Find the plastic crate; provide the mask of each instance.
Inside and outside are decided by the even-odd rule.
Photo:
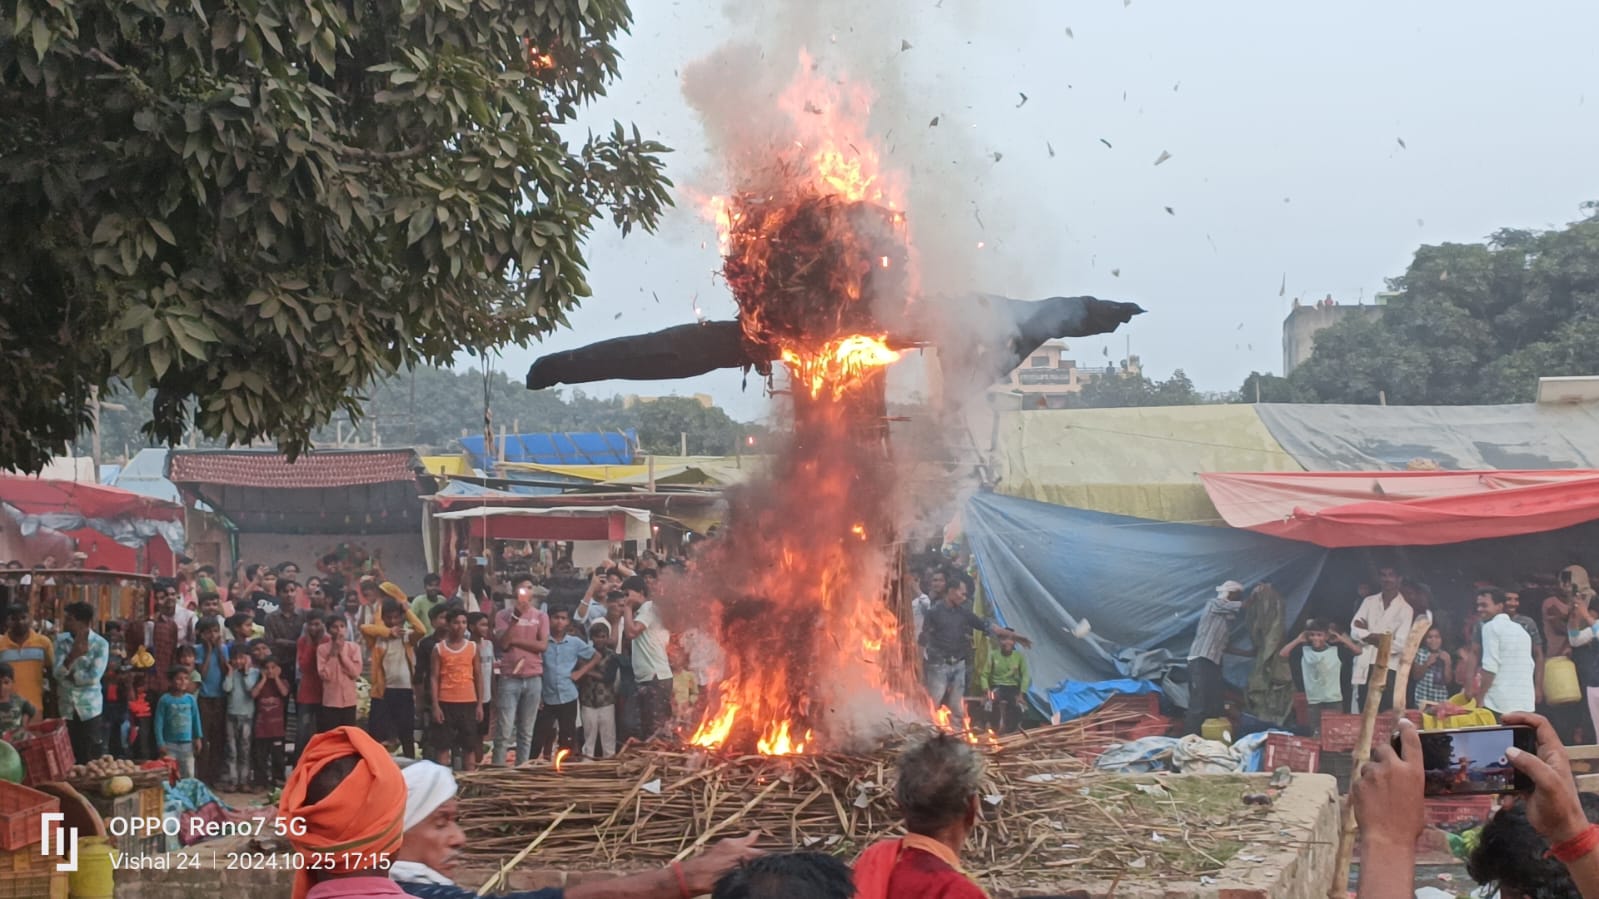
[[[1324,712],[1321,721],[1321,748],[1326,751],[1349,752],[1355,750],[1363,716],[1355,714]],[[1391,739],[1397,718],[1394,712],[1379,713],[1374,722],[1372,745],[1375,746]],[[1421,712],[1414,710],[1409,710],[1403,714],[1421,728]]]
[[[157,819],[163,817],[165,802],[165,791],[160,785],[139,790],[136,794],[140,800],[138,813],[140,817]]]
[[[41,841],[41,815],[48,812],[60,812],[60,800],[26,786],[0,781],[0,850],[11,851],[29,847]]]
[[[1170,731],[1172,720],[1158,714],[1153,715],[1145,715],[1132,725],[1125,729],[1125,739],[1131,741],[1153,736],[1164,736]]]
[[[86,797],[110,828],[112,819],[121,819],[125,823],[142,816],[141,800],[138,793],[130,793],[121,796],[113,797],[106,797],[95,794],[87,794]]]
[[[1485,822],[1494,812],[1499,797],[1492,795],[1427,799],[1424,803],[1426,821],[1429,826],[1444,828],[1460,825],[1475,825]]]
[[[74,757],[65,720],[53,719],[40,722],[27,728],[28,737],[15,745],[25,765],[24,783],[30,786],[40,783],[64,780],[67,773],[74,763]]]
[[[18,850],[10,851],[0,851],[0,899],[67,899],[70,890],[69,873],[55,871],[59,857],[42,855],[37,848],[30,846]]]
[[[1265,770],[1273,771],[1280,767],[1287,767],[1292,771],[1304,773],[1317,773],[1319,769],[1321,749],[1319,744],[1314,739],[1298,737],[1281,733],[1272,733],[1267,736],[1264,745],[1263,766]]]
[[[1101,705],[1097,712],[1109,715],[1135,715],[1152,716],[1160,714],[1160,696],[1156,693],[1145,693],[1143,694],[1117,694],[1112,696]]]

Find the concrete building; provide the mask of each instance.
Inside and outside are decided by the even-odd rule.
[[[1063,356],[1070,348],[1062,341],[1052,341],[1043,345],[1009,375],[1008,380],[995,385],[992,391],[1021,396],[1024,408],[1064,407],[1067,397],[1081,392],[1086,384],[1111,374],[1138,374],[1142,371],[1139,357],[1135,355],[1122,362],[1107,361],[1104,366],[1080,366],[1077,361]]]
[[[1351,315],[1380,316],[1385,308],[1387,294],[1378,294],[1375,305],[1352,305],[1335,302],[1329,294],[1325,299],[1306,305],[1296,299],[1294,307],[1283,323],[1283,373],[1285,377],[1311,356],[1314,346],[1314,336],[1322,330]]]

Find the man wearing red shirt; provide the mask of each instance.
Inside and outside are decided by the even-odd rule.
[[[853,868],[857,899],[987,899],[986,893],[961,870],[958,853],[978,818],[980,785],[984,772],[984,761],[966,742],[951,734],[937,734],[905,750],[897,764],[896,796],[908,832],[903,838],[882,840],[865,849]]]
[[[324,617],[315,610],[307,613],[303,635],[298,638],[296,644],[296,663],[297,671],[295,748],[290,764],[298,762],[301,752],[311,736],[317,732],[316,723],[317,712],[322,700],[322,682],[317,670],[317,648],[327,640]]]

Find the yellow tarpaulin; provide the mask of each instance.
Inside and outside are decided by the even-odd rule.
[[[456,455],[420,456],[421,463],[428,473],[443,476],[458,476],[471,475],[473,471],[469,457],[463,454]]]
[[[1207,405],[1108,409],[1010,411],[998,414],[996,458],[1002,477],[998,490],[1009,495],[1062,505],[1156,520],[1220,524],[1221,520],[1197,476],[1201,471],[1299,471],[1303,469],[1272,437],[1250,405]]]
[[[757,471],[764,469],[765,459],[759,456],[727,457],[692,456],[657,456],[654,463],[654,478],[657,484],[720,486],[741,483]],[[498,467],[508,471],[538,472],[602,483],[645,485],[650,478],[650,466],[646,464],[608,465],[549,465],[534,463],[502,463]]]

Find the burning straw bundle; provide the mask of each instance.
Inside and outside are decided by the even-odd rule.
[[[634,746],[617,759],[552,768],[490,770],[462,776],[461,820],[468,833],[467,856],[498,865],[539,839],[533,857],[540,868],[628,870],[684,858],[717,839],[760,830],[765,845],[815,849],[851,857],[871,841],[900,832],[891,783],[895,752],[889,748],[870,755],[708,756],[701,752]],[[1171,876],[1192,878],[1218,871],[1246,843],[1269,841],[1275,832],[1258,808],[1241,804],[1242,783],[1225,778],[1177,779],[1165,786],[1094,775],[1087,760],[1116,740],[1115,732],[1137,718],[1109,713],[983,743],[990,756],[983,820],[967,847],[966,859],[985,884],[1001,892],[1070,877],[1075,881]]]
[[[733,197],[723,274],[740,308],[740,319],[746,335],[756,342],[792,347],[853,333],[882,330],[876,319],[873,299],[901,299],[906,295],[907,248],[903,214],[868,202],[850,200],[838,195],[802,193],[796,196],[760,197],[744,194]]]

